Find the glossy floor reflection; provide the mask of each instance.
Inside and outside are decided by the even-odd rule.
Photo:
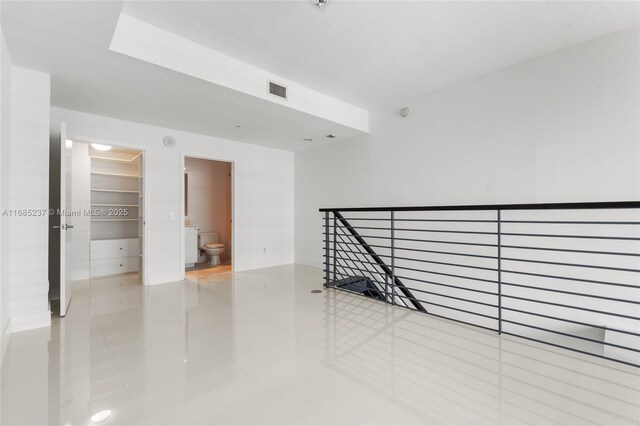
[[[321,272],[313,268],[292,265],[247,272],[204,276],[172,284],[142,288],[129,276],[77,283],[67,318],[55,321],[51,329],[14,334],[2,370],[2,424],[91,424],[91,416],[105,409],[112,412],[102,424],[514,424],[640,424],[640,369],[496,335],[334,290],[313,295],[309,290],[321,288]]]

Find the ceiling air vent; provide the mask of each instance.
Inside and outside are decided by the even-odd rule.
[[[273,95],[277,96],[283,99],[287,99],[287,88],[270,81],[269,84],[269,93]]]

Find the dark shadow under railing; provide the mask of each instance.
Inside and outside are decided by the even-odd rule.
[[[323,208],[325,286],[357,293],[385,302],[493,331],[640,367],[640,202],[606,202],[598,203],[515,204],[412,207]]]

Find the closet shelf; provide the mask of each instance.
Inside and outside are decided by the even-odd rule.
[[[109,189],[91,188],[91,191],[98,192],[103,192],[122,193],[139,193],[139,191],[129,190],[123,190]]]
[[[133,158],[128,159],[114,158],[107,157],[95,156],[94,157],[93,155],[89,157],[93,160],[105,161],[116,162],[121,162],[119,163],[125,162],[129,163],[133,161],[137,158],[137,156]]]
[[[98,172],[91,172],[91,175],[108,176],[118,177],[133,178],[137,178],[139,179],[140,177],[136,175],[118,173]]]

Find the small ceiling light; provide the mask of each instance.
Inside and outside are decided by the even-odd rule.
[[[327,5],[328,1],[329,0],[313,0],[313,5],[320,9],[324,8]]]
[[[326,135],[327,138],[332,139],[336,138],[340,135],[338,134],[332,134],[334,133]]]
[[[313,141],[313,139],[311,138],[304,138],[304,141],[309,142]]]
[[[409,114],[409,108],[407,107],[405,107],[401,109],[400,114],[403,118],[407,117]]]
[[[103,410],[91,416],[91,421],[94,423],[99,423],[107,419],[111,414],[111,410]]]
[[[108,151],[112,149],[113,148],[109,145],[106,145],[102,144],[92,143],[91,145],[95,150],[102,151]]]

